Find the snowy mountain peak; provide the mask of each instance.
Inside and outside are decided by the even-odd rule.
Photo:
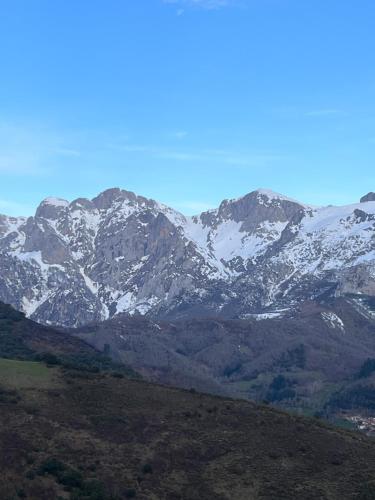
[[[155,204],[154,200],[149,200],[130,191],[123,190],[119,188],[111,188],[106,190],[101,193],[96,197],[91,200],[95,207],[99,209],[99,210],[108,209],[112,207],[114,203],[125,202],[132,204],[144,205],[149,204]]]
[[[286,222],[291,220],[298,213],[303,210],[304,206],[288,198],[268,190],[257,190],[251,192],[240,198],[229,200],[224,200],[217,211],[216,222],[226,220],[230,220],[243,223],[243,229],[251,231],[255,230],[260,224],[266,221],[271,222]],[[216,217],[211,216],[211,219]]]
[[[174,317],[189,314],[240,316],[248,314],[267,314],[276,308],[289,308],[300,301],[322,293],[363,293],[375,296],[375,201],[341,207],[308,207],[287,197],[266,189],[259,189],[237,199],[223,201],[218,208],[193,217],[186,217],[171,208],[155,201],[118,188],[112,188],[101,193],[92,200],[78,198],[70,203],[56,198],[47,198],[38,207],[35,217],[23,218],[0,217],[0,300],[10,303],[41,322],[71,326],[110,317],[120,312]]]
[[[266,198],[269,200],[283,200],[298,204],[304,207],[304,204],[298,201],[280,193],[274,191],[270,189],[263,188],[259,188],[252,191],[240,197],[228,200],[224,200],[225,202],[230,203],[235,203],[249,197],[261,199],[259,198]]]
[[[270,190],[271,189],[258,188],[255,192],[262,196],[266,197],[269,200],[282,200],[298,204],[301,206],[305,206],[305,205],[294,199],[274,191]]]
[[[364,196],[360,199],[360,203],[365,203],[371,201],[375,201],[375,192],[370,192]]]
[[[59,198],[52,197],[48,197],[43,200],[38,207],[36,213],[36,217],[40,217],[48,219],[56,219],[60,213],[66,211],[69,206],[69,201]]]
[[[67,200],[59,198],[53,197],[46,197],[41,203],[41,205],[51,205],[57,207],[65,207],[69,206],[69,202]]]

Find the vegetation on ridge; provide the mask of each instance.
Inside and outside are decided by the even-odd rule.
[[[250,402],[206,395],[193,391],[169,388],[126,377],[116,371],[78,370],[58,362],[50,355],[54,345],[59,356],[72,355],[75,349],[90,353],[82,342],[48,330],[38,330],[39,326],[22,319],[15,321],[36,332],[32,345],[26,331],[9,329],[27,346],[43,346],[44,361],[0,359],[0,466],[3,478],[0,484],[0,499],[5,500],[24,498],[32,500],[121,500],[129,498],[144,500],[245,500],[295,498],[299,500],[338,499],[352,499],[363,500],[373,498],[375,470],[375,448],[372,441],[363,436],[328,427],[318,420],[289,415],[268,406],[260,406]],[[276,376],[270,384],[277,394],[289,387],[288,381]]]

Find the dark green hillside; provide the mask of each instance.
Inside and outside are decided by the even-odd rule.
[[[67,355],[80,353],[89,354],[95,354],[97,351],[83,342],[62,334],[51,328],[46,327],[27,319],[23,313],[17,311],[10,306],[0,302],[0,356],[19,359],[31,359],[37,353],[45,353],[50,352],[56,355]]]
[[[112,360],[83,341],[27,319],[23,314],[15,310],[10,306],[0,302],[0,358],[4,358],[33,361],[43,361],[51,365],[61,365],[65,367],[95,372],[102,370],[119,371],[128,375],[135,375],[135,372],[127,368],[122,364],[116,364]]]

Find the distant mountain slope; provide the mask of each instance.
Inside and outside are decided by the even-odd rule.
[[[241,318],[254,313],[279,313],[293,308],[302,301],[326,294],[336,296],[349,293],[375,295],[375,202],[370,194],[363,198],[362,203],[340,207],[311,207],[271,191],[260,189],[238,199],[223,201],[218,208],[193,217],[187,217],[159,203],[117,188],[105,191],[92,200],[78,199],[70,203],[64,200],[48,198],[40,204],[34,217],[24,218],[0,217],[0,298],[40,322],[71,327],[110,318],[120,313],[141,314],[156,318],[178,318],[210,315]]]
[[[70,331],[101,350],[107,344],[114,359],[127,363],[146,377],[159,382],[223,394],[258,400],[269,400],[276,404],[305,411],[322,412],[331,394],[353,379],[367,359],[375,359],[375,320],[370,316],[375,310],[371,297],[362,296],[360,303],[354,295],[353,299],[335,299],[324,303],[306,302],[290,315],[282,318],[266,318],[258,316],[244,320],[229,320],[217,318],[181,320],[171,322],[121,315],[102,323],[89,325]],[[274,379],[281,376],[283,381],[277,390],[273,390]]]

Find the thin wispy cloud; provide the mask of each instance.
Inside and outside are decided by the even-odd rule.
[[[306,116],[311,117],[323,117],[337,115],[342,115],[346,114],[343,110],[337,109],[318,109],[316,110],[312,110],[305,113]]]
[[[113,150],[115,150],[132,153],[152,153],[154,152],[158,150],[154,147],[135,144],[126,144],[110,143],[106,143],[106,148]]]
[[[57,154],[63,156],[77,157],[81,156],[81,152],[77,150],[73,149],[65,148],[57,148],[53,151]]]
[[[45,171],[40,164],[40,158],[37,154],[30,152],[8,151],[4,154],[0,154],[0,173],[5,174],[11,174],[24,176],[27,175],[42,175]]]
[[[24,125],[18,124],[13,124],[4,121],[0,123],[0,173],[5,174],[28,176],[37,176],[52,173],[54,161],[60,157],[76,157],[80,156],[80,152],[73,148],[67,146],[60,134],[28,124]]]
[[[238,0],[162,0],[163,3],[171,5],[177,7],[176,15],[181,16],[185,11],[185,9],[192,8],[207,10],[217,10],[222,8],[227,7],[238,5]]]
[[[180,131],[176,131],[171,134],[172,137],[179,140],[186,138],[188,136],[188,132],[183,130],[178,130]]]
[[[319,118],[339,116],[347,116],[348,112],[342,109],[334,108],[324,108],[308,109],[308,110],[294,106],[285,106],[281,107],[275,108],[270,111],[273,115],[284,118],[291,119],[314,118]]]
[[[207,155],[197,152],[188,152],[170,151],[166,150],[164,151],[160,150],[162,151],[155,152],[155,156],[161,159],[180,161],[184,162],[189,161],[204,161],[208,159]]]
[[[165,151],[157,152],[157,157],[162,159],[185,162],[198,162],[210,164],[218,164],[241,167],[258,167],[263,166],[281,159],[279,155],[249,153],[237,154],[230,151],[225,151],[218,153],[216,151],[209,151],[193,152]]]
[[[262,167],[279,161],[285,159],[285,156],[269,153],[247,152],[236,152],[229,150],[206,149],[198,150],[184,150],[169,148],[161,148],[147,145],[131,144],[109,144],[109,148],[129,153],[142,154],[157,159],[167,160],[175,162],[186,162],[201,163],[209,165],[215,165],[245,167]]]

